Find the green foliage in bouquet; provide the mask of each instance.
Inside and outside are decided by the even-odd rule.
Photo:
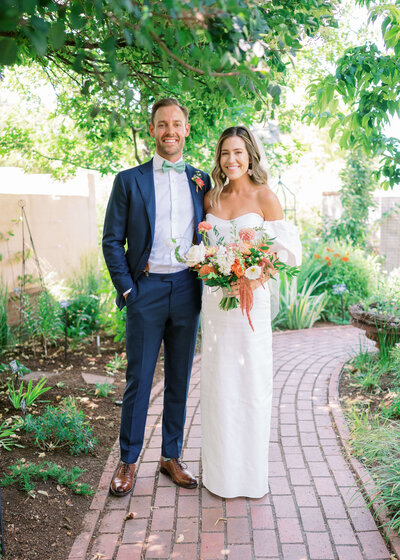
[[[63,447],[68,447],[71,454],[74,455],[91,452],[97,443],[97,439],[93,437],[93,430],[89,425],[89,423],[82,411],[77,408],[74,398],[67,398],[62,401],[59,407],[47,406],[43,415],[39,416],[28,415],[25,419],[24,428],[26,432],[32,434],[36,444],[42,449],[51,449]]]

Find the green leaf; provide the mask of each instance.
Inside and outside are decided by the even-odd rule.
[[[261,111],[262,109],[262,104],[261,100],[258,99],[255,104],[255,110],[257,111]]]
[[[4,38],[0,40],[0,64],[9,65],[13,64],[16,61],[18,52],[17,45],[14,39],[10,38]]]
[[[64,44],[66,39],[64,24],[62,21],[57,21],[51,25],[49,32],[49,41],[52,46],[56,50],[60,49]]]

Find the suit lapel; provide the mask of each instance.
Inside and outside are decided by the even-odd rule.
[[[141,176],[137,177],[137,184],[142,196],[150,225],[152,239],[154,238],[155,220],[156,211],[155,202],[155,189],[154,184],[153,163],[153,159],[138,167]]]
[[[198,192],[196,192],[196,184],[192,179],[197,170],[190,165],[186,164],[185,170],[188,180],[193,202],[195,217],[195,230],[197,230],[198,223],[202,221],[203,213],[203,196],[198,196]]]

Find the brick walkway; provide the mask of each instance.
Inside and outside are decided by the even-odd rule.
[[[337,435],[334,430],[328,404],[328,389],[330,377],[351,352],[359,348],[360,332],[350,327],[330,327],[274,335],[274,359],[275,363],[273,417],[270,451],[270,494],[262,499],[220,499],[203,488],[186,490],[175,487],[157,470],[161,441],[162,385],[155,386],[146,429],[145,448],[140,460],[134,495],[119,499],[107,495],[112,473],[118,461],[118,446],[114,447],[83,528],[70,553],[69,560],[149,560],[154,559],[211,560],[254,560],[260,558],[292,560],[321,560],[328,559],[351,560],[389,560],[391,556],[360,493],[355,493],[357,486],[352,472],[342,454]],[[199,403],[200,363],[198,358],[194,365],[190,390],[183,457],[194,474],[201,476],[200,452],[201,438]],[[134,512],[134,519],[123,520],[128,512]]]

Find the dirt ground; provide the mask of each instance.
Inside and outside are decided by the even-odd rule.
[[[48,372],[47,384],[53,388],[44,394],[34,410],[39,413],[48,405],[58,404],[64,397],[74,396],[93,428],[98,442],[92,453],[71,456],[66,448],[43,451],[34,445],[33,438],[21,431],[21,448],[14,448],[10,451],[0,449],[0,478],[19,459],[38,464],[43,461],[51,461],[60,466],[70,469],[76,466],[85,470],[79,481],[84,482],[96,489],[110,451],[118,436],[121,409],[114,401],[122,398],[125,382],[125,372],[122,368],[107,378],[113,379],[114,393],[106,397],[96,397],[95,385],[87,384],[82,377],[82,373],[106,375],[106,366],[116,355],[124,357],[124,349],[121,344],[113,342],[112,338],[101,335],[101,355],[97,353],[96,337],[89,338],[87,343],[70,350],[65,361],[63,347],[52,348],[46,361],[38,354],[34,356],[31,348],[21,348],[0,358],[0,363],[8,363],[15,358],[33,371]],[[1,488],[5,545],[5,560],[66,560],[75,538],[80,533],[82,520],[90,505],[92,498],[75,494],[69,489],[50,480],[45,482],[36,482],[34,498],[14,485]],[[0,374],[0,423],[8,417],[16,414],[5,392],[5,374]],[[163,374],[163,358],[160,354],[155,374],[155,383]]]

